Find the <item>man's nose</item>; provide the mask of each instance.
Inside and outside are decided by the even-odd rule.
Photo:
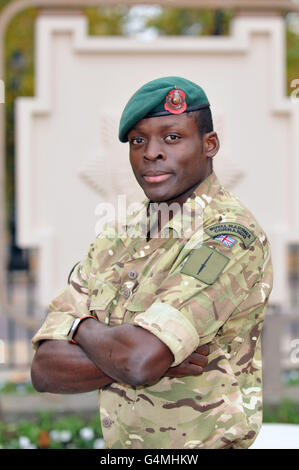
[[[161,145],[156,139],[152,139],[150,140],[149,140],[145,150],[145,153],[144,158],[148,160],[164,159],[167,157],[166,156],[162,148],[161,149]]]

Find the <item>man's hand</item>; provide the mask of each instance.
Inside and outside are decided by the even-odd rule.
[[[209,349],[210,349],[208,344],[197,347],[195,351],[180,364],[174,367],[170,367],[163,376],[172,377],[196,376],[201,374],[208,363],[207,357],[209,353]]]

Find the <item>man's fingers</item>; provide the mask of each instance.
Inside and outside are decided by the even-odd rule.
[[[198,366],[205,367],[208,363],[208,359],[207,357],[202,355],[195,352],[191,354],[192,355],[188,358],[188,362],[192,364],[194,364]]]
[[[173,377],[196,376],[202,374],[203,370],[204,369],[200,366],[192,364],[187,364],[183,363],[173,368],[168,369],[164,376]]]
[[[203,370],[203,368],[199,366],[191,364],[185,367],[187,368],[183,368],[178,372],[184,376],[196,376],[202,374]]]
[[[210,348],[208,344],[204,344],[206,345],[202,345],[198,347],[195,351],[196,353],[207,356],[209,354],[210,350]]]
[[[164,376],[173,377],[196,376],[202,374],[204,370],[208,363],[208,357],[210,350],[209,344],[205,344],[200,346],[188,357],[182,363],[177,366],[169,368]]]

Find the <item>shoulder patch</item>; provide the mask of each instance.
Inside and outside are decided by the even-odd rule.
[[[214,248],[212,248],[207,245],[203,244],[200,248],[192,250],[191,254],[181,270],[181,272],[188,275],[196,278],[206,284],[210,285],[214,283],[222,272],[229,261],[229,258],[219,252]]]
[[[228,222],[223,222],[211,226],[204,230],[209,236],[215,237],[221,235],[231,235],[240,238],[243,242],[246,248],[256,239],[256,236],[249,230],[244,226],[238,223]]]

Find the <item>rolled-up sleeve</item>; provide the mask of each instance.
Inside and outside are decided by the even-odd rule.
[[[200,345],[209,343],[230,316],[240,312],[239,306],[251,293],[251,289],[260,280],[264,262],[264,250],[258,239],[251,246],[246,248],[241,242],[230,248],[221,243],[214,240],[209,240],[204,247],[197,248],[205,251],[200,253],[193,250],[174,271],[170,273],[157,290],[154,303],[145,311],[135,316],[134,324],[142,327],[154,334],[169,347],[174,356],[173,367],[185,359]],[[265,292],[254,292],[253,302],[262,304],[265,300]],[[213,249],[213,258],[208,258],[211,251]]]
[[[196,330],[190,321],[180,311],[169,304],[160,302],[156,302],[145,312],[138,315],[135,319],[135,325],[140,326],[154,334],[163,342],[167,345],[172,352],[175,358],[174,362],[172,366],[179,364],[195,350],[199,344],[199,338]]]

